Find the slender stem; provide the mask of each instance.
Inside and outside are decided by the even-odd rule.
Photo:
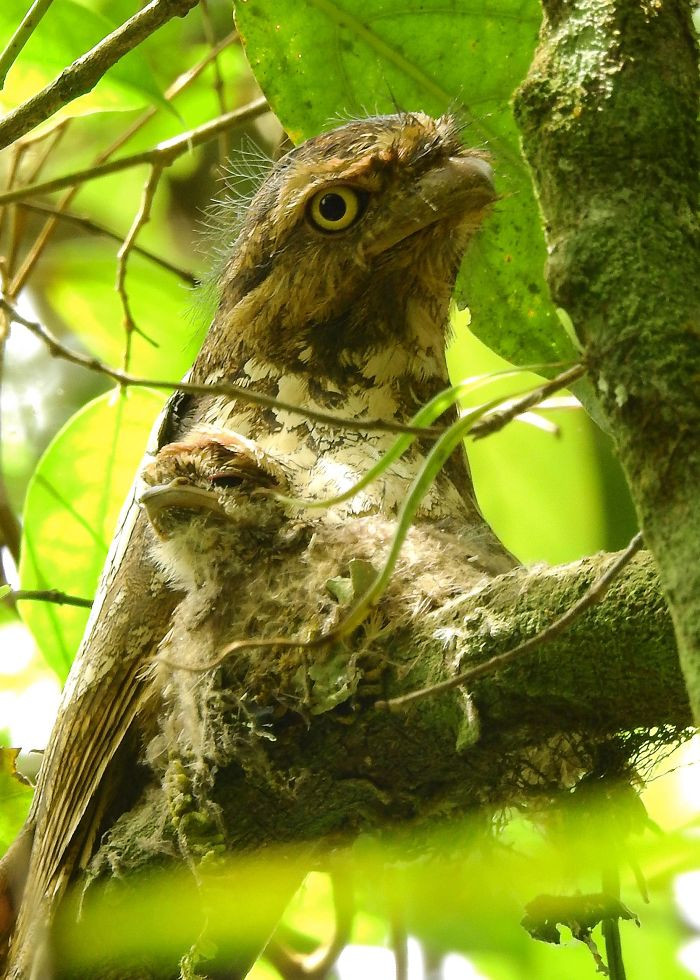
[[[44,15],[54,0],[36,0],[27,12],[0,55],[0,91],[4,86],[7,74]]]
[[[58,220],[73,224],[84,229],[90,233],[108,238],[121,244],[123,240],[123,236],[87,216],[61,210],[50,205],[26,202],[18,202],[17,206],[38,214],[48,215]],[[189,286],[197,286],[200,280],[191,272],[182,268],[144,247],[134,243],[131,250],[178,277]]]
[[[15,601],[39,601],[62,605],[67,605],[85,608],[91,608],[94,602],[90,599],[74,596],[59,590],[51,589],[47,590],[16,590],[11,592],[3,598]]]
[[[14,321],[21,324],[44,342],[52,356],[59,357],[86,369],[110,378],[125,387],[144,387],[162,390],[176,390],[196,394],[220,394],[249,403],[282,410],[324,424],[354,431],[382,431],[417,434],[424,436],[440,435],[445,430],[433,427],[422,428],[378,419],[351,419],[305,408],[229,383],[198,384],[182,381],[163,380],[138,377],[105,364],[96,358],[72,351],[55,338],[45,327],[24,317],[4,298],[0,297],[0,309]]]
[[[0,150],[19,139],[79,96],[89,92],[109,69],[125,55],[165,23],[176,16],[185,16],[198,0],[152,0],[146,6],[101,41],[91,50],[79,58],[47,86],[4,117],[0,123]]]
[[[243,107],[228,113],[168,140],[162,142],[149,149],[99,165],[90,167],[47,181],[0,193],[0,204],[62,189],[142,164],[159,164],[164,167],[169,165],[176,159],[193,148],[214,138],[220,133],[270,110],[265,99],[261,97]]]
[[[623,959],[619,923],[619,917],[603,918],[601,925],[605,943],[608,973],[610,980],[626,980],[626,973]],[[620,898],[620,885],[618,867],[612,866],[605,869],[602,876],[602,883],[603,891],[618,902]]]
[[[60,200],[54,214],[44,225],[35,241],[30,254],[25,260],[12,282],[10,289],[4,291],[11,297],[16,296],[24,285],[33,267],[45,248],[56,226],[57,218],[70,203],[79,191],[81,185],[75,185],[70,187]],[[173,99],[196,79],[217,54],[237,38],[237,34],[232,32],[210,51],[194,66],[183,73],[167,88],[163,96],[167,100]],[[96,157],[95,165],[106,161],[148,122],[158,111],[156,106],[149,106],[124,132]],[[25,147],[30,139],[25,139],[18,147]],[[13,185],[9,182],[8,189]]]
[[[121,300],[124,314],[124,328],[126,332],[126,339],[123,363],[124,370],[128,369],[130,357],[132,336],[134,332],[142,333],[136,325],[131,310],[126,289],[126,274],[128,258],[140,230],[149,221],[153,199],[162,175],[162,167],[155,163],[151,168],[148,178],[143,188],[140,204],[131,226],[118,252],[117,259],[117,271],[115,288]]]
[[[214,79],[213,88],[218,104],[219,113],[223,115],[226,111],[225,86],[218,58],[216,54],[212,59]],[[209,7],[208,0],[199,0],[204,36],[212,49],[217,45]],[[222,167],[228,156],[228,141],[226,132],[221,132],[218,138],[219,163]]]

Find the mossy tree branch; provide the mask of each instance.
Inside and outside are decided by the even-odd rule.
[[[667,726],[674,733],[690,725],[691,717],[675,647],[673,631],[650,556],[646,553],[630,562],[601,604],[588,611],[563,635],[494,676],[477,681],[469,691],[453,690],[395,712],[373,708],[377,695],[360,688],[343,703],[303,718],[290,713],[266,728],[259,750],[268,761],[258,768],[235,761],[217,774],[212,798],[221,806],[229,850],[238,851],[291,841],[306,841],[414,820],[461,814],[476,806],[498,807],[559,794],[563,769],[611,772],[616,755],[623,773],[631,754],[628,732]],[[395,695],[443,679],[535,635],[580,597],[615,558],[601,554],[566,566],[514,570],[397,630],[381,630],[371,644],[372,654],[385,665],[384,694]],[[118,867],[127,852],[130,869],[162,858],[147,834],[148,846],[141,854],[136,842],[143,837],[144,820],[162,827],[171,802],[160,785],[119,821],[101,855],[109,868]],[[348,691],[356,685],[352,658],[348,663]]]
[[[697,123],[699,86],[696,43],[689,6],[681,0],[655,4],[624,0],[542,0],[545,18],[536,58],[516,100],[516,111],[545,219],[549,248],[548,279],[555,301],[569,313],[585,350],[595,390],[624,467],[647,544],[655,557],[676,630],[680,657],[696,719],[700,715],[700,403],[696,394],[700,367],[700,314],[697,287],[700,275],[697,210],[699,149]]]

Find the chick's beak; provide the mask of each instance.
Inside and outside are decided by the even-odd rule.
[[[163,527],[162,516],[165,511],[175,508],[203,511],[207,510],[220,515],[225,515],[224,509],[221,505],[215,492],[188,484],[183,484],[175,480],[170,483],[151,487],[144,491],[139,499],[139,503],[143,506],[149,521],[159,537],[167,537]]]

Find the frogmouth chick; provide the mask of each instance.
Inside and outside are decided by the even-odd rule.
[[[148,487],[140,499],[154,532],[153,557],[164,570],[173,587],[189,592],[212,583],[224,575],[230,578],[250,565],[264,546],[269,547],[283,520],[283,508],[270,494],[256,495],[255,490],[286,492],[287,485],[282,466],[250,440],[233,432],[219,431],[215,434],[196,429],[180,442],[165,445],[141,474]]]

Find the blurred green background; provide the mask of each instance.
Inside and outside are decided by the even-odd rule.
[[[457,297],[472,313],[455,311],[449,361],[453,380],[576,357],[543,285],[545,245],[510,110],[510,98],[531,60],[541,16],[535,0],[480,3],[397,0],[312,0],[248,0],[238,6],[238,37],[169,103],[164,97],[170,85],[232,31],[231,3],[209,0],[185,18],[171,21],[85,95],[44,126],[44,137],[2,155],[2,186],[17,186],[86,168],[145,113],[151,115],[114,156],[146,149],[251,100],[262,89],[287,132],[297,141],[348,116],[396,110],[455,111],[466,123],[465,140],[491,152],[503,200],[467,258]],[[25,316],[43,322],[67,344],[141,376],[177,379],[188,369],[208,324],[213,299],[206,288],[193,289],[187,279],[204,280],[234,235],[236,206],[230,196],[250,194],[266,163],[286,147],[282,126],[268,113],[180,157],[165,173],[137,243],[180,268],[180,275],[136,253],[129,258],[126,286],[137,330],[127,343],[122,305],[114,287],[117,251],[135,216],[148,168],[139,165],[81,185],[68,210],[93,226],[60,219],[15,299]],[[92,598],[121,504],[164,396],[146,389],[120,393],[102,377],[53,358],[28,332],[13,324],[2,364],[1,479],[21,530],[20,586]],[[359,908],[348,940],[365,954],[341,976],[392,976],[386,952],[397,902],[403,930],[422,944],[426,977],[579,978],[596,971],[590,951],[565,935],[563,948],[535,942],[518,926],[524,904],[541,892],[597,891],[609,841],[603,816],[591,831],[590,850],[575,839],[567,848],[546,829],[513,815],[498,844],[474,848],[471,824],[425,843],[436,858],[376,880],[386,855],[373,843],[351,855]],[[551,404],[468,448],[481,507],[508,547],[524,562],[565,563],[596,551],[623,548],[637,528],[626,485],[609,442],[571,395],[564,393]],[[697,926],[674,892],[697,895],[697,832],[700,794],[693,768],[698,750],[692,743],[648,770],[644,801],[664,834],[639,836],[634,851],[650,888],[651,904],[644,904],[629,868],[623,868],[622,896],[643,921],[621,925],[629,977],[700,977],[700,954],[687,968],[678,959]],[[87,619],[87,610],[41,602],[0,603],[0,725],[5,743],[28,750],[44,746],[59,692]],[[61,1],[53,4],[8,76],[0,104],[8,110],[39,89],[137,7],[126,0]],[[5,288],[19,278],[48,214],[19,206],[3,209],[0,228]],[[311,945],[333,932],[329,877],[311,874],[288,915],[289,934]],[[31,794],[12,777],[12,759],[0,774],[0,846],[10,842]],[[26,12],[27,0],[5,0],[0,11],[0,47]],[[526,373],[480,389],[473,402],[524,390],[534,378]],[[56,207],[60,193],[29,198],[31,205]],[[4,549],[6,578],[16,585],[16,566]],[[255,977],[278,976],[271,965],[259,964]],[[225,200],[216,219],[208,211],[213,197]],[[274,863],[257,870],[261,881],[274,873]],[[469,958],[442,964],[450,950]],[[220,921],[235,914],[235,899]]]

